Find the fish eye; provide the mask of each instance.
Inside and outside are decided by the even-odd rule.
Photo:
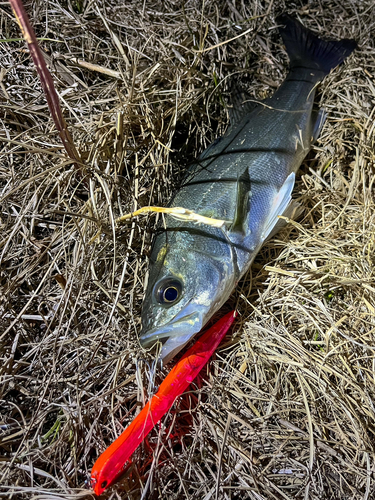
[[[156,300],[161,304],[166,306],[170,306],[176,303],[181,298],[182,292],[182,283],[178,280],[174,278],[168,278],[159,283],[156,289]]]

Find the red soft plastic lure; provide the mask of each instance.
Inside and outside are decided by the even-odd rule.
[[[181,395],[208,361],[232,324],[236,315],[234,310],[223,317],[207,331],[177,363],[167,376],[160,386],[157,392],[138,415],[125,430],[99,457],[93,467],[91,474],[91,484],[96,494],[100,495],[114,482],[124,469],[127,461],[139,445],[172,405],[177,397]]]

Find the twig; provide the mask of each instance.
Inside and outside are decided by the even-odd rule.
[[[81,165],[81,158],[75,146],[62,113],[57,93],[50,73],[38,44],[35,33],[31,25],[28,17],[21,0],[9,0],[14,14],[22,32],[23,36],[27,43],[31,55],[39,75],[42,87],[46,97],[49,109],[64,146],[69,156],[74,162],[77,168]]]

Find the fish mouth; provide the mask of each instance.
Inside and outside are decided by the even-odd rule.
[[[159,360],[166,364],[182,349],[193,336],[201,330],[202,326],[202,315],[200,311],[196,311],[181,317],[180,314],[171,321],[160,327],[156,327],[145,332],[142,332],[139,339],[142,347],[147,349],[153,346],[159,341],[162,345]]]

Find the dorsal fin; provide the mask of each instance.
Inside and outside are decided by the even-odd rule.
[[[218,137],[203,151],[197,159],[197,161],[200,161],[207,158],[212,155],[212,156],[216,156],[212,153],[214,153],[215,146],[219,144],[221,142],[222,138],[223,137]]]
[[[258,105],[258,104],[246,91],[242,89],[236,81],[231,81],[229,103],[227,108],[230,120],[230,128],[241,121],[243,117],[253,111]]]

